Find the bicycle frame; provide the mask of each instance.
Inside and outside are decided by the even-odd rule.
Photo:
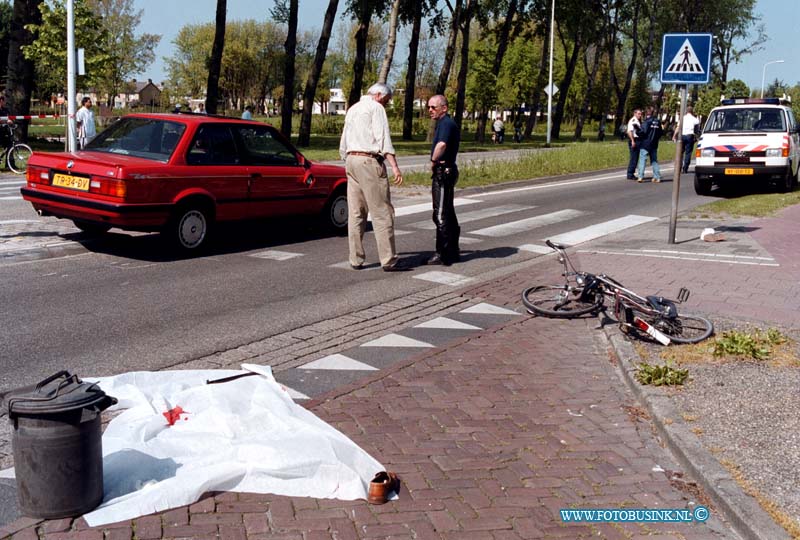
[[[664,345],[670,344],[670,338],[645,320],[645,318],[658,319],[676,318],[677,314],[674,304],[684,302],[689,296],[689,291],[682,287],[678,296],[678,300],[674,301],[659,297],[657,302],[653,301],[636,293],[608,275],[602,274],[594,274],[577,270],[567,255],[564,247],[553,243],[549,240],[545,243],[559,254],[558,260],[562,264],[566,290],[571,292],[583,288],[582,296],[599,293],[606,297],[613,299],[615,317],[623,330],[632,328],[646,333]],[[570,284],[573,279],[577,287]]]

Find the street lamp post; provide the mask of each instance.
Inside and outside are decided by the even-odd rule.
[[[760,97],[762,98],[764,97],[765,77],[766,67],[771,64],[781,63],[785,63],[784,62],[783,58],[779,60],[775,60],[767,62],[764,65],[762,71],[761,92]]]
[[[549,79],[548,86],[549,90],[548,95],[548,110],[547,123],[546,144],[549,148],[551,141],[551,124],[552,108],[553,86],[553,58],[554,40],[555,0],[552,0],[551,11],[549,54]]]

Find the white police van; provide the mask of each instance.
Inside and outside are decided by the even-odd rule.
[[[789,97],[779,98],[743,98],[723,99],[720,106],[713,109],[706,122],[695,153],[695,192],[700,195],[709,195],[713,185],[721,186],[736,179],[754,179],[775,184],[780,192],[789,192],[798,184],[798,167],[800,160],[798,133],[799,129],[792,112]]]

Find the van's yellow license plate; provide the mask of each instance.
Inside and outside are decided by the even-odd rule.
[[[78,177],[64,174],[56,173],[53,177],[52,185],[62,187],[83,191],[89,191],[90,179],[85,177]]]
[[[725,168],[725,175],[753,175],[755,171],[751,168]]]

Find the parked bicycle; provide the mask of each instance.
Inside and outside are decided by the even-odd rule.
[[[605,309],[605,298],[613,299],[614,315],[624,333],[644,332],[663,345],[671,343],[697,343],[709,337],[713,332],[713,324],[701,316],[678,312],[677,304],[684,303],[691,293],[685,288],[680,289],[676,301],[653,295],[644,297],[623,286],[620,282],[604,274],[594,274],[576,270],[566,253],[566,247],[547,240],[546,244],[558,253],[558,260],[563,266],[564,283],[556,285],[538,285],[525,289],[522,294],[522,300],[529,313],[554,318],[572,318]]]
[[[3,143],[3,148],[0,152],[0,164],[4,164],[8,169],[17,174],[25,174],[28,162],[32,154],[32,150],[27,144],[16,142],[15,133],[17,126],[16,124],[4,124],[1,129],[7,132],[0,139]]]

